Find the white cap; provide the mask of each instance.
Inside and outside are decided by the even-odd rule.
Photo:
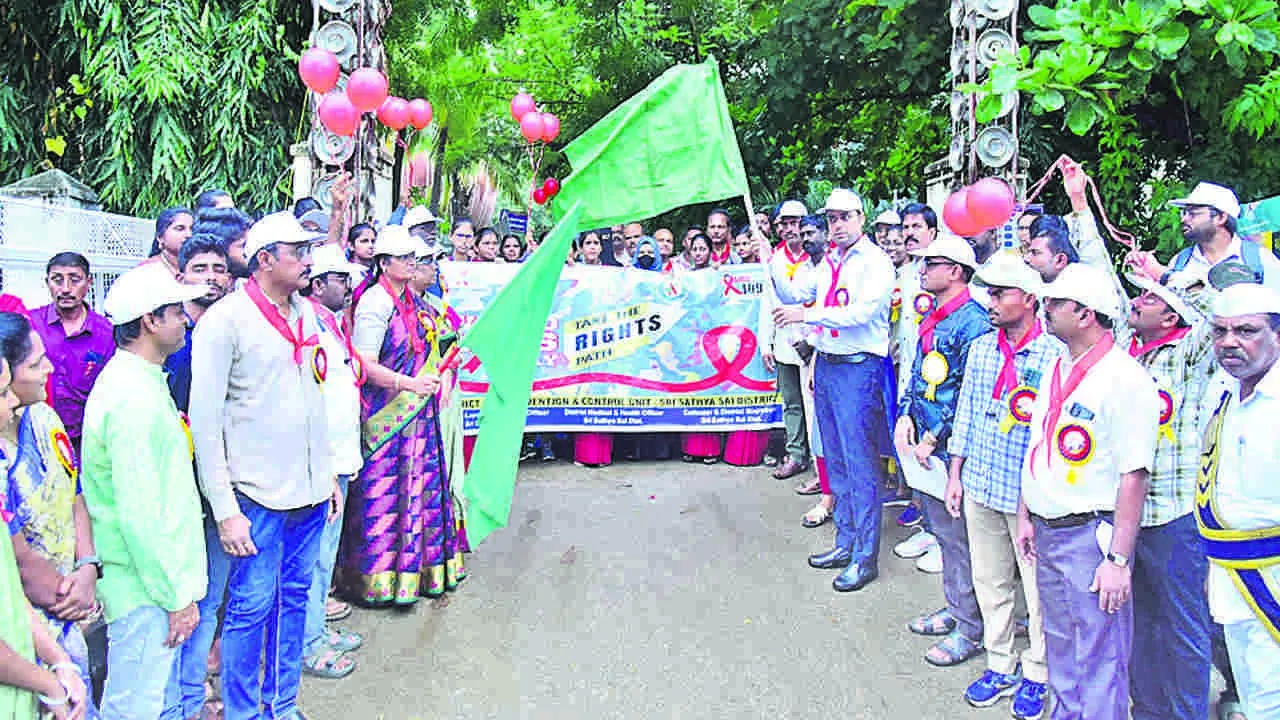
[[[1199,182],[1187,197],[1170,201],[1169,205],[1181,208],[1192,206],[1201,206],[1213,208],[1235,219],[1240,217],[1240,205],[1237,197],[1231,189],[1213,183]]]
[[[1133,273],[1127,273],[1125,277],[1131,283],[1144,292],[1151,292],[1168,304],[1173,311],[1180,316],[1182,320],[1190,324],[1203,319],[1203,314],[1195,310],[1180,293],[1173,288],[1161,284],[1144,276]]]
[[[401,225],[406,228],[411,228],[418,225],[439,222],[439,218],[436,217],[429,208],[424,205],[416,205],[408,210],[404,216]]]
[[[316,278],[328,273],[337,273],[350,275],[354,279],[362,276],[366,269],[362,266],[348,261],[344,252],[338,245],[325,245],[314,250],[312,254],[312,264],[310,276]]]
[[[166,305],[194,300],[204,296],[210,288],[205,284],[188,285],[180,283],[161,263],[152,263],[130,270],[117,278],[108,292],[103,305],[105,313],[114,325],[123,325]]]
[[[859,196],[850,190],[842,188],[834,188],[828,198],[824,209],[828,211],[863,212],[863,204]]]
[[[273,243],[298,244],[311,243],[323,238],[325,235],[305,230],[291,212],[284,211],[267,215],[252,225],[246,233],[244,251],[246,259],[252,259],[258,251]]]
[[[1117,305],[1117,301],[1111,278],[1105,271],[1080,263],[1072,263],[1065,267],[1054,281],[1045,286],[1042,297],[1072,300],[1090,309],[1112,318],[1116,318],[1121,310]]]
[[[321,210],[311,210],[298,217],[299,223],[311,222],[316,224],[320,231],[328,232],[330,224],[330,216]]]
[[[1214,306],[1214,314],[1218,317],[1236,317],[1246,315],[1271,313],[1280,314],[1280,294],[1265,286],[1253,283],[1237,283],[1221,291],[1215,299]]]
[[[1015,253],[999,252],[986,263],[976,270],[975,279],[979,285],[990,287],[1015,288],[1032,295],[1041,296],[1044,290],[1044,284],[1038,272],[1031,268]]]
[[[936,239],[926,247],[909,251],[910,255],[923,258],[937,257],[946,259],[972,269],[977,267],[975,254],[968,242],[958,236],[948,233],[940,233]]]
[[[380,230],[375,240],[374,249],[374,255],[386,255],[394,257],[409,255],[416,255],[418,251],[418,242],[410,235],[406,226],[402,225],[389,225]]]
[[[899,226],[903,223],[901,217],[894,210],[886,210],[878,215],[874,220],[873,225],[880,225]]]
[[[808,215],[808,211],[802,203],[796,200],[787,200],[780,205],[777,214],[778,217],[804,217]]]
[[[429,243],[423,240],[417,239],[417,245],[415,253],[418,258],[436,258],[443,252],[443,248],[438,243]]]

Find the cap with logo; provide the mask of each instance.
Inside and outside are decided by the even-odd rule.
[[[374,254],[396,257],[417,254],[419,244],[409,233],[405,225],[389,225],[380,230],[375,240],[374,247]]]
[[[1080,263],[1072,263],[1063,269],[1055,280],[1044,287],[1043,297],[1071,300],[1108,317],[1116,318],[1120,311],[1111,278],[1105,271]]]
[[[942,233],[926,247],[909,251],[910,255],[923,258],[943,258],[972,269],[977,267],[975,254],[968,242],[958,236],[948,233]]]
[[[1218,317],[1236,317],[1255,314],[1280,314],[1280,293],[1259,284],[1247,283],[1238,283],[1220,291],[1214,302],[1214,314]]]
[[[1216,184],[1205,182],[1199,182],[1187,197],[1170,201],[1169,205],[1181,208],[1202,206],[1213,208],[1235,219],[1239,218],[1241,209],[1237,196],[1231,189]]]
[[[828,198],[824,208],[825,211],[859,212],[863,212],[863,204],[859,196],[852,191],[844,188],[834,188]]]
[[[1041,296],[1044,290],[1044,284],[1039,274],[1014,253],[999,252],[986,263],[976,270],[975,279],[978,284],[987,287],[1014,288],[1033,295]]]
[[[803,204],[796,200],[787,200],[780,205],[777,212],[777,217],[795,217],[800,218],[808,215],[807,210]]]
[[[362,277],[366,270],[364,266],[349,262],[343,250],[336,245],[325,245],[314,250],[312,256],[311,278],[317,278],[328,273],[346,274],[355,279]]]
[[[289,244],[308,244],[324,238],[323,234],[305,230],[291,212],[284,211],[267,215],[252,225],[246,233],[244,251],[246,259],[251,259],[261,250],[269,245],[278,243]]]
[[[210,288],[205,284],[189,285],[180,283],[161,263],[153,263],[130,270],[117,278],[112,285],[104,301],[105,314],[114,325],[124,325],[166,305],[194,300],[205,295]]]

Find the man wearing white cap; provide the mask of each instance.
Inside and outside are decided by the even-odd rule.
[[[1065,343],[1067,351],[1059,356],[1032,408],[1029,450],[1024,469],[1016,544],[1026,560],[1037,561],[1036,580],[1043,614],[1047,664],[1056,699],[1054,717],[1066,720],[1127,720],[1129,709],[1129,661],[1132,645],[1131,562],[1156,441],[1160,401],[1154,384],[1143,367],[1115,343],[1111,328],[1120,312],[1106,272],[1081,264],[1071,264],[1044,290],[1046,329]]]
[[[934,298],[934,306],[917,327],[917,348],[907,387],[898,406],[894,437],[898,456],[906,466],[912,463],[928,468],[940,462],[943,470],[951,462],[947,450],[969,347],[973,340],[990,331],[987,312],[970,297],[969,283],[977,266],[972,247],[959,237],[946,234],[924,248],[910,252],[921,260],[920,286]],[[916,634],[945,636],[926,653],[926,660],[939,667],[959,664],[981,652],[982,620],[974,593],[967,533],[963,517],[948,514],[942,500],[921,489],[922,506],[930,529],[940,544],[946,608],[924,616],[908,624]]]
[[[320,321],[319,346],[325,350],[327,370],[324,398],[335,473],[343,499],[336,516],[325,525],[321,535],[306,610],[303,670],[309,674],[325,678],[345,677],[356,667],[349,654],[360,647],[362,639],[358,634],[335,628],[326,628],[326,605],[342,530],[342,510],[350,481],[364,465],[361,453],[359,384],[364,380],[363,364],[354,349],[342,319],[351,297],[352,279],[363,274],[365,268],[348,262],[342,249],[335,245],[326,245],[313,250],[310,286],[304,293],[310,300]]]
[[[947,512],[965,519],[972,562],[974,593],[982,616],[983,642],[987,652],[987,670],[964,692],[967,703],[985,708],[1012,694],[1011,714],[1017,718],[1038,718],[1044,710],[1048,682],[1041,611],[1033,564],[1023,560],[1014,547],[1023,466],[1030,435],[1030,410],[1063,346],[1061,342],[1044,332],[1037,313],[1042,285],[1038,274],[1015,255],[1002,253],[977,270],[976,279],[987,288],[992,302],[987,314],[996,329],[974,340],[969,347],[949,448],[951,458],[946,498]],[[1029,617],[1030,647],[1020,653],[1014,649],[1016,595],[1019,575]]]
[[[1197,475],[1200,467],[1201,434],[1208,412],[1201,401],[1215,372],[1209,323],[1184,292],[1136,275],[1128,276],[1141,293],[1129,304],[1128,324],[1134,334],[1127,350],[1152,376],[1161,399],[1159,433],[1133,558],[1134,638],[1131,664],[1137,668],[1161,667],[1161,672],[1132,672],[1130,681],[1133,720],[1208,716],[1209,712],[1210,622],[1204,587],[1208,570],[1193,511]]]
[[[1209,561],[1208,601],[1213,618],[1224,626],[1229,654],[1245,715],[1252,720],[1280,718],[1280,580],[1280,552],[1275,545],[1280,533],[1280,484],[1275,479],[1280,456],[1280,437],[1275,434],[1275,419],[1280,413],[1280,371],[1275,368],[1280,355],[1280,294],[1266,287],[1245,283],[1229,286],[1216,298],[1211,330],[1216,358],[1230,378],[1221,375],[1207,399],[1213,406],[1205,434],[1203,462],[1196,495],[1196,512]]]
[[[327,357],[319,345],[320,323],[313,306],[296,292],[309,282],[312,247],[321,239],[303,230],[290,212],[266,215],[247,231],[245,251],[252,277],[244,286],[207,310],[193,336],[191,416],[200,483],[218,524],[219,543],[232,558],[221,650],[224,706],[227,720],[259,717],[266,705],[270,717],[288,717],[296,710],[307,599],[326,514],[336,514],[341,497],[334,475],[323,387],[327,374]]]
[[[775,329],[771,320],[761,323],[763,336],[761,341],[766,366],[776,365],[779,391],[782,399],[787,455],[772,474],[778,479],[787,479],[802,473],[808,468],[810,457],[800,368],[803,363],[794,346],[802,337],[805,328],[798,326]],[[808,213],[803,204],[795,200],[788,200],[779,207],[777,213],[780,242],[779,249],[768,260],[772,274],[786,278],[790,284],[797,282],[804,273],[813,271],[800,234],[800,222]],[[783,302],[778,296],[769,297],[770,306]]]
[[[158,264],[132,270],[115,281],[103,305],[112,323],[118,350],[107,364],[87,400],[83,441],[83,488],[103,569],[97,590],[104,607],[110,642],[108,660],[110,669],[101,705],[103,718],[159,718],[176,650],[191,636],[200,615],[196,604],[207,590],[204,536],[199,532],[201,513],[186,425],[171,398],[162,367],[165,358],[185,343],[186,320],[182,304],[205,294],[205,286],[182,285]]]
[[[1229,260],[1242,262],[1255,272],[1255,280],[1280,293],[1280,261],[1273,252],[1239,236],[1236,229],[1240,214],[1240,204],[1234,192],[1228,188],[1208,182],[1200,182],[1187,197],[1170,201],[1169,205],[1180,209],[1182,236],[1192,244],[1174,256],[1168,267],[1160,265],[1151,253],[1139,253],[1135,255],[1136,263],[1149,278],[1164,282],[1169,275],[1188,273],[1195,278],[1203,279],[1211,268]]]
[[[897,213],[891,209],[883,211],[876,217],[872,225],[873,229],[873,235],[875,243],[883,248],[885,238],[890,230],[894,228],[900,228],[902,224],[902,220]]]
[[[837,246],[827,254],[824,264],[792,282],[785,274],[772,273],[779,297],[789,305],[774,309],[774,321],[781,326],[803,322],[816,327],[814,376],[816,420],[831,433],[822,433],[835,503],[836,544],[832,550],[809,557],[809,564],[817,569],[846,568],[833,582],[833,588],[840,592],[860,590],[877,577],[880,534],[878,491],[885,471],[878,451],[887,432],[883,398],[883,365],[889,346],[889,308],[894,282],[894,269],[886,254],[863,233],[864,214],[861,199],[848,189],[834,189],[826,203],[829,237]],[[771,257],[772,249],[762,237],[759,242],[761,258]]]
[[[408,230],[411,235],[430,244],[436,241],[438,233],[438,224],[439,220],[426,205],[417,205],[407,211],[404,216],[402,226]]]

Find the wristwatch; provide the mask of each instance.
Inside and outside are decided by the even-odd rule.
[[[92,565],[96,571],[98,580],[103,578],[103,564],[99,558],[95,555],[90,555],[79,559],[74,563],[73,572],[77,571],[83,567]]]
[[[1120,554],[1108,552],[1106,557],[1108,561],[1121,568],[1125,568],[1129,566],[1130,557]]]

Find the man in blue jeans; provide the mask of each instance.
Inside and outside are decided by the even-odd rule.
[[[309,280],[312,247],[320,238],[303,230],[291,213],[275,213],[260,220],[246,233],[245,250],[251,276],[244,286],[207,311],[193,334],[191,418],[201,485],[218,525],[219,544],[232,558],[222,639],[223,714],[227,720],[296,719],[306,607],[322,530],[328,513],[337,514],[342,497],[334,475],[322,387],[328,378],[328,359],[318,339],[322,329],[313,305],[297,293]]]

